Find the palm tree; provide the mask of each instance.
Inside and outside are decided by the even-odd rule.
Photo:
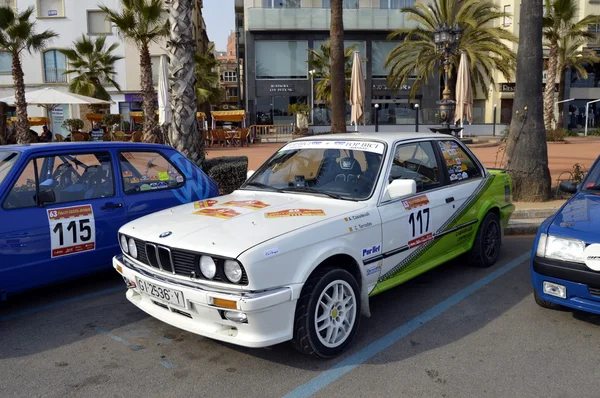
[[[346,82],[345,77],[344,40],[343,13],[343,0],[331,0],[331,21],[330,25],[331,51],[331,98],[332,117],[331,132],[336,133],[346,133],[346,116],[345,118],[346,102],[345,90]]]
[[[600,57],[596,56],[594,51],[586,49],[582,49],[583,45],[587,44],[587,39],[582,38],[574,39],[567,37],[562,39],[559,48],[559,59],[557,71],[559,75],[559,89],[558,98],[559,102],[565,100],[565,95],[564,90],[566,82],[566,71],[573,69],[576,74],[576,78],[583,79],[588,79],[588,68],[600,62]],[[557,126],[563,127],[563,107],[564,103],[560,102],[559,105],[558,121]]]
[[[547,130],[551,129],[554,118],[555,86],[556,77],[559,70],[559,54],[562,40],[566,39],[575,42],[594,38],[594,34],[588,30],[588,26],[598,22],[599,15],[587,15],[582,20],[577,20],[579,16],[579,2],[575,0],[545,0],[545,14],[543,20],[543,35],[549,50],[547,76],[544,94],[544,123]]]
[[[410,92],[410,97],[414,98],[418,92],[423,81],[425,82],[441,68],[444,55],[436,50],[434,39],[434,32],[441,23],[451,26],[460,25],[463,30],[455,51],[450,57],[450,76],[453,68],[457,71],[460,59],[460,50],[466,51],[470,66],[472,86],[487,97],[489,84],[495,84],[494,72],[499,70],[507,81],[512,77],[516,66],[516,54],[505,44],[517,42],[517,38],[511,33],[501,27],[495,26],[495,22],[507,16],[490,0],[436,0],[430,5],[420,3],[401,9],[408,19],[417,22],[418,27],[399,29],[388,36],[389,40],[402,38],[402,42],[390,53],[384,65],[389,69],[388,81],[391,87],[400,87],[406,84],[409,78],[416,76]]]
[[[332,102],[331,69],[331,51],[330,42],[328,41],[321,45],[319,50],[309,49],[310,58],[308,62],[310,68],[315,70],[314,79],[321,79],[315,86],[316,93],[315,98],[319,101],[324,101],[329,108]],[[348,47],[344,51],[344,73],[345,79],[351,78],[352,68],[353,53],[358,43]],[[345,100],[349,100],[350,86],[350,82],[347,79],[345,82]]]
[[[213,105],[219,104],[223,98],[223,92],[219,86],[219,75],[217,69],[219,65],[218,61],[214,56],[214,44],[208,48],[204,54],[195,54],[196,90],[199,104],[207,103]]]
[[[119,47],[118,43],[115,43],[106,48],[106,37],[102,36],[94,39],[90,39],[83,34],[80,38],[73,42],[73,48],[61,49],[59,51],[66,56],[70,67],[64,74],[73,74],[76,76],[71,80],[68,91],[78,94],[108,101],[112,99],[104,86],[103,82],[108,82],[119,91],[121,91],[119,84],[114,79],[116,75],[115,67],[115,63],[124,57],[112,53]]]
[[[513,201],[547,201],[550,196],[551,179],[548,164],[548,156],[543,114],[542,86],[543,58],[542,39],[543,11],[542,2],[538,0],[522,0],[520,15],[519,33],[520,41],[517,57],[516,82],[515,98],[513,108],[517,117],[512,117],[506,153],[506,169],[512,178],[513,186]]]
[[[18,13],[10,7],[0,7],[0,51],[4,51],[12,54],[12,75],[14,83],[15,103],[17,118],[16,127],[15,131],[17,136],[17,143],[29,143],[31,139],[29,132],[30,127],[28,119],[27,106],[25,95],[24,75],[20,58],[23,51],[31,53],[42,51],[53,38],[59,36],[51,30],[46,30],[40,33],[36,33],[35,28],[36,22],[29,20],[35,11],[34,7],[29,7],[25,11]]]
[[[163,0],[121,0],[122,12],[114,10],[104,5],[99,5],[100,9],[107,13],[107,20],[114,24],[124,38],[131,41],[138,47],[140,54],[141,89],[143,98],[142,106],[144,114],[144,142],[156,143],[161,141],[160,132],[156,124],[154,108],[154,97],[155,91],[152,76],[152,66],[149,48],[151,43],[158,42],[169,34],[169,23],[163,16],[164,7]]]

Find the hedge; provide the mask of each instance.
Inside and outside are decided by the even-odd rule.
[[[244,183],[247,178],[248,164],[248,156],[227,156],[208,159],[205,159],[202,165],[202,168],[207,175],[213,179],[218,186],[220,195],[224,195],[229,194],[240,187]]]

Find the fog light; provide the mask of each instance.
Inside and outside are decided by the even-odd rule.
[[[224,315],[228,320],[239,323],[247,323],[247,316],[245,313],[229,311],[224,311]]]
[[[546,281],[544,281],[543,284],[543,291],[544,293],[552,296],[561,298],[565,299],[567,298],[566,291],[566,287],[562,285]]]

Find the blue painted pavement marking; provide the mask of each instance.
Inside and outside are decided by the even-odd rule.
[[[506,264],[458,292],[384,336],[380,338],[321,374],[287,394],[284,398],[298,398],[311,396],[335,381],[344,375],[421,327],[446,311],[450,308],[514,268],[529,258],[530,252],[522,254]]]
[[[160,364],[166,368],[171,369],[176,368],[176,365],[172,364],[169,363],[165,361],[161,361]]]
[[[124,290],[126,288],[123,286],[119,286],[117,287],[111,288],[91,293],[60,301],[32,308],[3,316],[0,316],[0,321],[5,321],[9,320],[34,313],[44,310],[79,301],[100,296],[106,294],[118,291]]]

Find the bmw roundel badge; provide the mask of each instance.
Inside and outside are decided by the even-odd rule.
[[[160,237],[158,238],[164,238],[169,236],[173,233],[170,231],[166,231],[168,232],[164,232],[158,236]]]

